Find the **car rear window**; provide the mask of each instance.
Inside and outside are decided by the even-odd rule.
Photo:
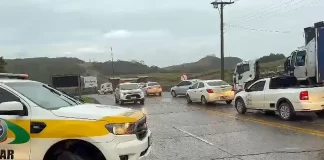
[[[223,81],[210,81],[206,83],[210,86],[218,86],[225,85],[229,85],[227,82]]]
[[[154,86],[159,85],[161,84],[155,82],[153,83],[148,83],[148,86]]]

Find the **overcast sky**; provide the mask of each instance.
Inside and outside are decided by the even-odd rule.
[[[6,58],[47,57],[58,57],[62,56],[75,57],[85,60],[105,61],[111,59],[110,48],[113,47],[114,59],[129,60],[142,60],[149,65],[165,66],[195,61],[210,54],[220,55],[219,12],[210,5],[211,0],[111,0],[2,0],[0,4],[0,55]],[[224,9],[226,26],[225,31],[225,56],[235,56],[245,59],[257,58],[272,52],[288,54],[304,43],[303,28],[310,26],[315,22],[323,20],[323,13],[324,1],[318,0],[239,0]]]

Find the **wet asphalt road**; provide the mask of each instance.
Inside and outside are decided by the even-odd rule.
[[[295,121],[289,122],[283,122],[275,115],[266,115],[260,112],[250,111],[245,115],[238,115],[233,105],[219,104],[204,106],[197,104],[192,104],[188,105],[184,97],[172,98],[168,92],[164,92],[162,97],[147,97],[144,105],[126,104],[122,106],[125,107],[141,110],[147,113],[149,127],[153,134],[153,148],[149,157],[146,158],[149,160],[214,160],[218,159],[227,160],[324,160],[324,119],[320,119],[314,114],[303,114],[298,116]],[[115,105],[114,99],[112,95],[92,95],[103,104]]]

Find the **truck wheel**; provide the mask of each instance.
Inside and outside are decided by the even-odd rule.
[[[141,99],[140,102],[141,105],[144,105],[144,99]]]
[[[247,109],[243,100],[243,99],[240,98],[236,100],[235,103],[235,107],[238,113],[241,114],[245,114],[247,110]]]
[[[124,104],[124,101],[123,100],[119,100],[119,104],[122,105]]]
[[[171,95],[174,97],[178,96],[177,95],[175,91],[171,91]]]
[[[90,159],[81,157],[81,156],[68,151],[64,151],[58,155],[56,159],[57,160],[92,160]]]
[[[192,101],[188,93],[186,96],[187,101],[188,105],[190,103],[192,103]]]
[[[207,105],[208,103],[205,97],[206,96],[202,96],[201,98],[201,102],[203,105]]]
[[[292,106],[289,104],[285,102],[284,102],[280,104],[278,108],[279,115],[281,119],[287,121],[292,120],[295,115],[295,112]]]
[[[226,100],[226,104],[231,104],[232,102],[232,100],[228,100],[227,102]]]
[[[115,103],[118,104],[119,102],[119,101],[115,96]]]
[[[319,118],[323,118],[324,116],[324,111],[322,110],[323,111],[319,111],[315,112],[316,114]]]

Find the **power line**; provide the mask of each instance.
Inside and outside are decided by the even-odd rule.
[[[287,13],[294,11],[298,9],[300,9],[308,6],[316,3],[320,1],[323,1],[321,0],[314,0],[316,1],[312,1],[309,3],[298,7],[287,11],[286,12],[282,12],[272,15],[273,16],[269,18],[271,18],[275,16],[281,15]]]
[[[250,28],[242,26],[235,25],[229,24],[224,24],[225,26],[233,28],[237,28],[247,30],[261,32],[277,33],[282,33],[286,34],[288,33],[292,33],[294,32],[288,31],[284,31],[274,30],[262,29]]]
[[[263,11],[269,7],[274,6],[272,5],[276,5],[276,6],[281,4],[276,3],[278,2],[282,2],[282,0],[277,0],[279,1],[275,1],[275,2],[268,5],[260,9],[255,10],[249,13],[244,15],[237,18],[233,18],[235,19],[239,19],[253,15],[259,12],[259,11]],[[230,20],[229,22],[231,22]]]
[[[264,13],[266,14],[262,14],[261,15],[262,11],[260,14],[254,14],[257,16],[252,17],[254,16],[249,17],[245,19],[242,19],[235,23],[236,24],[246,23],[246,22],[260,18],[264,17],[266,15],[270,15],[274,13],[278,13],[276,12],[283,10],[292,6],[293,5],[296,5],[304,1],[307,1],[305,0],[300,0],[295,3],[293,3],[290,5],[286,5],[292,2],[297,1],[295,0],[290,0],[287,2],[282,4],[281,7],[280,7],[277,9],[273,10],[269,12],[263,12]]]
[[[254,31],[267,32],[282,33],[291,33],[291,31],[281,31],[269,30],[259,29],[249,28],[241,26],[240,26],[233,24],[226,24],[227,27],[237,28],[249,30]],[[287,11],[285,12],[280,12],[276,14],[273,14],[272,17],[268,17],[270,18],[274,18],[273,17],[281,15],[287,13],[294,11],[298,9],[300,9],[308,6],[323,0],[314,0],[316,1],[312,1],[309,3],[298,7]]]

